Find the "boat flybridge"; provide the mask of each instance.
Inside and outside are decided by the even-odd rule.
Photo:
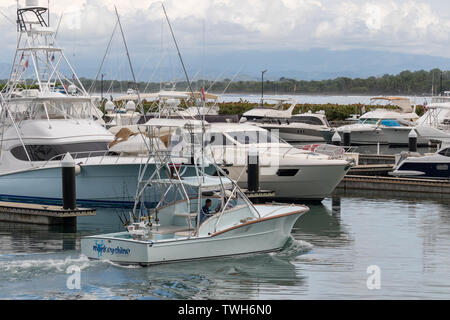
[[[357,144],[388,144],[389,142],[384,134],[385,130],[383,129],[392,127],[397,128],[402,126],[409,127],[420,117],[415,112],[415,106],[411,106],[410,99],[405,97],[375,97],[370,99],[373,101],[386,101],[392,105],[400,107],[401,111],[390,110],[386,109],[377,109],[366,113],[361,116],[356,124],[341,126],[335,130],[341,135],[347,130],[350,130],[352,143]]]
[[[106,115],[111,120],[106,124],[110,128],[116,127],[111,131],[117,132],[121,127],[145,123],[149,118],[159,117],[190,118],[199,118],[203,116],[218,116],[218,109],[216,102],[219,96],[209,93],[176,91],[162,91],[153,93],[129,94],[117,97],[112,101],[107,101],[105,105]],[[136,110],[136,103],[140,100],[144,100],[151,104],[149,109],[155,112],[144,115],[140,112]],[[214,106],[202,105],[186,106],[189,100],[203,100],[206,102],[212,102]],[[116,105],[122,105],[119,107]]]
[[[164,150],[152,148],[148,159],[158,159],[156,168],[149,173],[149,177],[138,181],[135,206],[124,223],[125,231],[116,233],[88,236],[81,239],[81,252],[91,259],[108,260],[116,263],[146,265],[215,258],[227,256],[263,253],[281,250],[289,239],[294,224],[300,216],[309,211],[307,207],[300,205],[253,205],[235,182],[225,175],[211,176],[205,173],[202,166],[197,166],[197,176],[182,177],[183,166],[172,157],[172,150]],[[156,203],[151,200],[156,189],[161,197]],[[157,133],[153,131],[162,129],[153,127],[150,133],[153,137]],[[199,162],[212,162],[203,158]],[[143,177],[148,167],[144,166]]]
[[[205,121],[206,133],[202,134],[201,120],[190,119],[154,118],[144,124],[121,129],[121,133],[115,136],[128,136],[118,139],[112,150],[127,153],[131,156],[145,150],[145,144],[156,143],[145,139],[152,137],[161,141],[155,142],[165,148],[172,148],[176,144],[182,158],[190,158],[191,150],[187,150],[184,144],[198,141],[196,151],[203,149],[216,163],[220,164],[224,171],[242,187],[247,187],[247,175],[248,155],[252,152],[257,152],[259,156],[260,174],[260,185],[262,189],[275,191],[276,198],[315,201],[320,201],[331,194],[350,168],[350,163],[343,159],[344,150],[339,147],[328,145],[320,146],[313,151],[309,150],[300,150],[283,141],[276,135],[260,127],[243,123],[209,123]],[[157,128],[156,134],[148,132],[152,128]]]
[[[0,195],[2,199],[53,203],[57,204],[61,202],[61,161],[68,151],[76,162],[78,202],[93,205],[132,205],[136,188],[135,182],[138,176],[141,165],[148,158],[138,157],[124,157],[109,151],[108,146],[115,137],[98,122],[102,115],[96,105],[97,98],[89,96],[61,48],[57,46],[55,30],[49,26],[45,16],[48,8],[38,5],[38,1],[27,0],[23,7],[19,1],[17,10],[18,42],[9,80],[1,93],[0,168]]]

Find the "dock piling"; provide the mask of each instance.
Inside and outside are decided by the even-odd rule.
[[[417,152],[417,138],[418,136],[415,130],[413,128],[408,135],[408,142],[409,152]]]
[[[75,168],[75,162],[69,152],[64,157],[61,163],[62,171],[62,186],[63,208],[65,210],[76,210],[76,191]]]
[[[247,181],[248,187],[248,191],[252,192],[256,192],[259,191],[259,156],[257,151],[253,151],[251,149],[248,155]]]
[[[336,131],[332,137],[332,144],[336,146],[340,146],[341,145],[341,141],[342,141],[341,137],[337,131]]]

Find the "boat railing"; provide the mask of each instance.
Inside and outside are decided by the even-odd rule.
[[[74,160],[80,159],[84,159],[84,164],[88,163],[90,159],[95,158],[97,159],[100,158],[99,164],[102,164],[106,157],[107,159],[115,158],[115,163],[119,163],[119,159],[126,157],[124,153],[115,153],[108,150],[96,150],[94,151],[70,152],[69,152]],[[62,162],[63,158],[68,153],[63,153],[65,154],[60,154],[53,157],[46,161],[43,167],[47,166],[50,162]],[[137,160],[139,157],[139,155],[134,155],[134,159]],[[131,155],[126,155],[127,159],[130,159]]]

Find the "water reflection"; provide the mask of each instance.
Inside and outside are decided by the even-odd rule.
[[[340,210],[340,206],[335,206],[335,210],[331,210],[321,203],[316,205],[309,205],[310,211],[299,219],[294,226],[293,233],[293,237],[300,240],[306,241],[316,246],[330,246],[335,247],[347,245],[349,240],[348,235],[345,229],[341,224]],[[339,199],[339,205],[340,203],[340,197]]]

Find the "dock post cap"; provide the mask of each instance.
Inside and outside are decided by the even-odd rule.
[[[75,167],[75,162],[73,158],[69,152],[67,152],[63,159],[62,158],[61,165],[63,167]]]
[[[343,128],[343,132],[346,133],[351,133],[351,128],[348,126],[346,126]]]
[[[409,133],[408,136],[410,138],[417,138],[418,136],[415,130],[416,129],[412,129]]]
[[[338,132],[336,130],[334,134],[332,137],[332,141],[335,142],[341,141],[342,139]]]

